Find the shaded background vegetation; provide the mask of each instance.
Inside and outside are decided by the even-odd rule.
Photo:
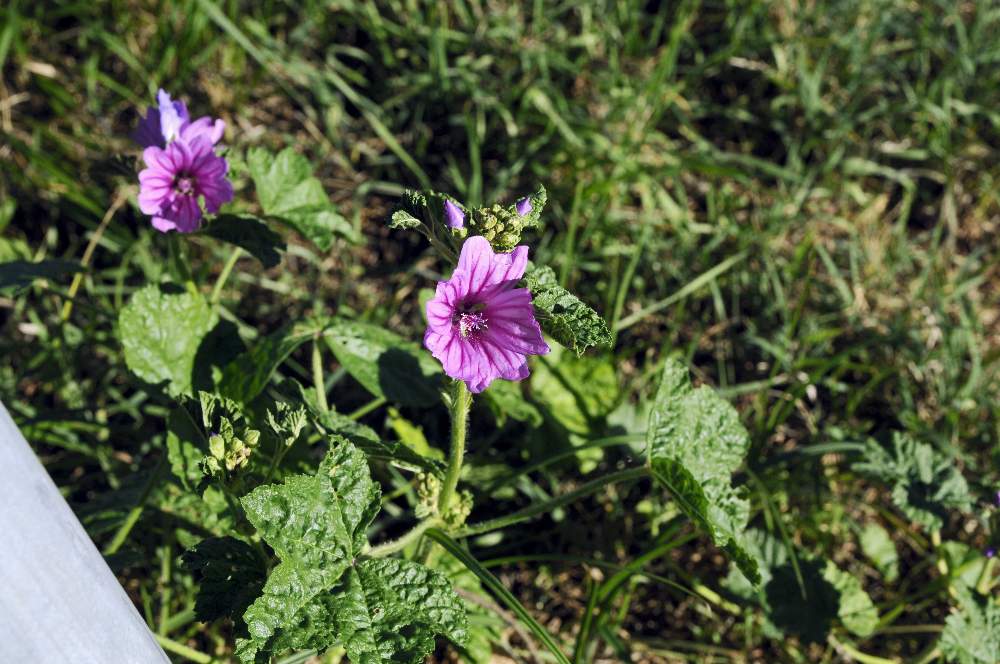
[[[596,466],[611,467],[641,452],[642,411],[664,358],[675,352],[736,405],[753,439],[742,480],[753,498],[754,524],[795,549],[832,560],[861,581],[884,618],[876,634],[845,649],[846,639],[779,638],[725,586],[725,559],[642,487],[614,490],[498,538],[476,542],[477,551],[551,630],[573,645],[592,594],[617,566],[647,555],[596,621],[588,645],[595,661],[850,661],[859,651],[906,661],[928,656],[953,599],[932,553],[940,542],[894,510],[888,488],[852,471],[859,443],[903,431],[943,452],[964,473],[978,501],[972,513],[950,515],[940,536],[981,551],[988,544],[980,514],[999,484],[1000,165],[1000,7],[988,1],[709,2],[531,2],[165,1],[14,2],[0,13],[0,260],[79,257],[118,193],[129,197],[101,238],[71,317],[60,321],[66,284],[35,285],[26,296],[0,296],[0,397],[105,550],[160,468],[164,411],[127,377],[112,317],[137,284],[162,276],[170,242],[152,230],[133,202],[131,128],[159,86],[187,100],[194,113],[224,117],[238,190],[248,184],[241,156],[249,146],[295,147],[311,158],[333,199],[365,238],[323,254],[293,240],[281,266],[265,272],[245,257],[226,292],[247,337],[317,310],[359,316],[418,339],[422,331],[418,292],[432,285],[440,267],[417,239],[387,231],[384,220],[404,188],[431,187],[474,205],[516,198],[542,183],[550,193],[542,231],[530,239],[535,257],[606,317],[616,336],[614,351],[577,362],[540,364],[530,386],[544,420],[538,428],[512,421],[472,442],[472,475],[503,511],[581,483]],[[230,628],[193,621],[191,578],[177,566],[183,511],[159,488],[125,542],[117,542],[111,562],[155,631],[223,659]],[[416,422],[434,446],[444,446],[444,413],[375,409],[357,415],[379,430]],[[895,579],[863,552],[859,537],[871,523],[890,530],[899,560]],[[365,407],[371,396],[331,363],[330,394],[343,413]],[[227,254],[201,238],[192,267],[199,283],[211,284]],[[523,657],[525,643],[501,622],[501,652]],[[595,440],[598,446],[540,468],[530,465]],[[494,416],[484,409],[474,412],[474,430],[491,431]],[[307,357],[295,355],[285,371],[307,377]],[[691,593],[651,581],[650,574],[675,581]],[[611,435],[633,445],[603,446]]]

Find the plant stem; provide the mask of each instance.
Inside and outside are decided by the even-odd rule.
[[[644,466],[618,471],[593,480],[570,492],[533,505],[508,515],[462,528],[454,536],[463,537],[482,534],[496,530],[547,512],[555,508],[569,503],[579,498],[589,495],[610,484],[643,478],[649,476],[649,469]]]
[[[439,496],[438,505],[438,512],[442,514],[446,513],[456,490],[463,463],[467,434],[467,426],[468,414],[471,404],[471,396],[464,381],[455,381],[450,405],[451,427],[451,447],[448,467]]]
[[[194,649],[184,644],[180,643],[160,634],[154,634],[156,641],[166,650],[182,656],[198,664],[209,664],[214,660],[211,656]]]
[[[312,370],[317,399],[317,404],[322,412],[327,412],[329,409],[327,400],[321,353],[319,345],[321,337],[317,336],[313,341],[312,358]]]
[[[358,409],[347,415],[348,419],[357,420],[386,403],[386,397],[376,397],[371,401],[358,408]]]
[[[223,287],[240,257],[243,250],[239,247],[235,247],[229,257],[218,277],[212,291],[210,301],[213,305],[218,303],[221,297]]]
[[[435,519],[424,519],[408,532],[398,538],[370,548],[365,555],[374,558],[385,557],[403,549],[411,543],[419,539],[429,527],[435,525]]]

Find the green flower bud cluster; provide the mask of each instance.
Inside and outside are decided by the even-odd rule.
[[[431,516],[435,511],[437,507],[438,496],[441,488],[441,480],[437,476],[430,473],[420,473],[418,477],[416,488],[418,499],[418,503],[415,509],[416,516],[421,519]]]
[[[504,207],[495,203],[492,207],[474,209],[469,216],[468,225],[474,233],[484,236],[493,246],[498,251],[510,251],[518,244],[525,226],[526,218],[519,215],[513,207]]]
[[[472,511],[473,507],[473,497],[471,492],[463,490],[456,495],[446,512],[442,517],[444,521],[449,527],[454,528],[461,526],[465,523]]]
[[[245,466],[248,462],[252,452],[259,442],[260,431],[244,427],[238,436],[229,418],[222,416],[220,420],[219,432],[212,434],[209,438],[209,447],[210,455],[205,457],[204,464],[206,471],[211,474],[218,474],[224,467],[229,473]]]

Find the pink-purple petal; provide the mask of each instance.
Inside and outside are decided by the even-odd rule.
[[[525,270],[528,258],[528,247],[520,246],[510,253],[495,253],[487,240],[481,237],[471,237],[463,244],[458,265],[448,281],[439,282],[434,297],[426,305],[428,324],[423,343],[442,364],[446,374],[455,379],[464,381],[472,392],[482,392],[494,379],[521,380],[528,376],[527,356],[549,352],[534,314],[529,290],[516,287]]]

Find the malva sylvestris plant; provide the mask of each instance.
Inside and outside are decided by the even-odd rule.
[[[229,275],[247,253],[267,268],[277,264],[285,247],[279,228],[290,227],[322,251],[362,241],[331,204],[305,158],[288,149],[277,154],[251,147],[244,156],[257,201],[235,199],[226,159],[218,151],[225,125],[206,117],[191,122],[186,106],[162,91],[132,137],[144,147],[138,204],[157,230],[199,235],[234,245],[233,254],[209,289],[193,282],[189,265],[174,265],[173,284],[150,284],[134,293],[117,317],[126,363],[143,388],[172,406],[165,422],[165,453],[177,488],[205,531],[189,539],[183,561],[200,588],[196,612],[201,620],[232,620],[241,662],[266,662],[285,651],[340,647],[354,664],[423,661],[441,635],[462,649],[480,626],[467,616],[483,609],[456,594],[453,581],[464,567],[475,577],[476,593],[494,595],[558,662],[569,662],[563,647],[474,557],[467,539],[534,519],[614,484],[649,479],[652,492],[675,497],[677,509],[710,537],[752,584],[759,581],[756,562],[743,546],[750,506],[732,478],[750,445],[734,408],[707,388],[693,389],[684,366],[667,359],[649,418],[645,459],[588,480],[572,491],[487,520],[473,518],[491,496],[463,482],[466,449],[488,434],[470,430],[470,411],[477,404],[530,424],[531,396],[519,387],[539,355],[547,362],[609,346],[613,339],[602,317],[559,284],[550,268],[528,262],[532,236],[541,226],[547,196],[543,188],[513,204],[470,207],[436,192],[406,192],[388,223],[391,229],[422,234],[440,259],[442,279],[427,302],[423,344],[366,321],[318,312],[267,335],[244,339],[227,320],[223,295]],[[445,462],[413,447],[338,411],[337,394],[327,394],[326,352],[373,397],[372,407],[445,409],[451,426],[448,440],[428,443],[447,451]],[[410,476],[403,517],[392,519],[395,537],[368,540],[371,526],[380,521],[385,467]],[[285,359],[303,344],[311,344],[311,387],[281,372]]]

